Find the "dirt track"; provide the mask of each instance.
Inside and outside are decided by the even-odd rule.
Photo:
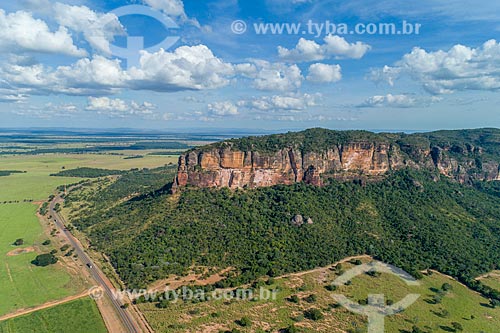
[[[50,308],[62,304],[75,300],[85,297],[89,296],[88,290],[83,293],[58,300],[48,302],[38,306],[30,308],[20,309],[14,312],[1,316],[0,317],[0,321],[2,321],[10,319],[35,312],[40,310]]]

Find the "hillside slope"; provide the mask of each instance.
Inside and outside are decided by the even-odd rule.
[[[417,275],[419,270],[432,268],[451,275],[472,286],[474,277],[500,267],[500,182],[477,182],[474,187],[460,184],[434,174],[401,169],[380,181],[361,185],[357,182],[333,182],[322,187],[300,184],[231,191],[224,189],[186,189],[175,195],[160,191],[130,199],[124,191],[122,199],[106,194],[107,188],[96,193],[88,192],[69,194],[67,203],[80,211],[70,220],[78,229],[86,232],[97,249],[106,253],[120,276],[129,286],[142,287],[172,274],[183,275],[198,267],[208,267],[216,269],[234,268],[220,286],[238,286],[265,275],[275,276],[326,265],[351,255],[369,254]]]

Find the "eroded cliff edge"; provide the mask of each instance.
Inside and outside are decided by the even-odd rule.
[[[387,133],[378,134],[362,131],[341,132],[322,129],[312,129],[301,132],[230,140],[191,150],[179,158],[178,172],[174,182],[174,188],[187,186],[208,187],[251,188],[301,182],[321,186],[328,178],[347,179],[367,179],[380,177],[392,170],[407,168],[432,170],[461,182],[469,182],[475,180],[500,180],[499,172],[500,164],[500,130],[492,129],[432,132],[408,135]]]

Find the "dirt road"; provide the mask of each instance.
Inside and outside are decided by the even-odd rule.
[[[80,294],[71,296],[66,298],[54,301],[51,301],[35,307],[20,309],[14,312],[1,316],[0,317],[0,321],[11,319],[17,317],[41,310],[53,307],[62,304],[75,300],[89,296],[89,292],[86,291]]]

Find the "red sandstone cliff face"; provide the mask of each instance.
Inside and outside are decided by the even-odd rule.
[[[318,128],[299,132],[230,140],[192,150],[180,157],[174,188],[186,186],[208,187],[251,188],[301,182],[321,186],[330,178],[345,180],[359,179],[363,180],[376,179],[391,171],[406,168],[436,172],[464,183],[469,183],[474,180],[500,180],[499,172],[500,154],[500,129],[487,129],[456,131],[443,131],[411,134],[383,133],[376,134],[364,131],[332,131]]]
[[[229,145],[224,148],[215,148],[208,150],[192,151],[180,157],[177,176],[173,187],[182,187],[188,185],[207,187],[252,188],[300,182],[321,186],[325,178],[348,178],[380,176],[392,170],[396,170],[407,167],[422,169],[438,170],[441,174],[455,178],[460,181],[467,181],[471,169],[476,167],[473,160],[459,162],[447,154],[447,148],[434,147],[427,149],[414,149],[410,152],[401,151],[406,148],[394,143],[352,142],[347,144],[334,146],[322,152],[302,152],[295,148],[288,148],[270,153],[255,151],[240,151]],[[481,178],[489,180],[500,179],[498,163],[487,162],[483,167]],[[465,157],[468,152],[463,152]]]

